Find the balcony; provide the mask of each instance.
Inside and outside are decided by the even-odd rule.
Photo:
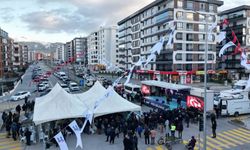
[[[20,66],[22,64],[19,62],[13,62],[13,66]]]

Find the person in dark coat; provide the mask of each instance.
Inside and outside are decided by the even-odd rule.
[[[17,133],[18,129],[17,124],[16,122],[12,122],[11,126],[12,136],[12,137],[14,140],[15,142],[17,139]]]
[[[17,105],[16,107],[16,111],[19,115],[21,111],[21,106],[19,105]]]
[[[115,136],[116,136],[114,127],[112,127],[110,133],[110,142],[109,140],[110,144],[114,144],[114,142]]]
[[[133,136],[132,142],[133,140],[133,150],[138,150],[138,138],[135,133]]]
[[[125,135],[123,142],[124,148],[124,150],[131,150],[130,147],[131,147],[130,143],[131,145],[131,142],[128,135]]]
[[[26,138],[26,145],[31,145],[30,142],[30,138],[32,133],[30,132],[28,128],[26,128],[26,130],[24,134]]]
[[[145,140],[145,144],[149,144],[150,143],[149,138],[150,134],[150,130],[147,128],[145,128],[144,134]]]
[[[214,121],[212,123],[212,134],[213,134],[212,138],[216,138],[216,133],[217,123],[218,122]]]
[[[178,136],[181,140],[182,139],[183,125],[183,124],[180,120],[177,125]]]

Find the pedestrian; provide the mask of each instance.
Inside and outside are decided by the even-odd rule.
[[[138,138],[135,133],[133,136],[133,150],[138,150]]]
[[[115,130],[115,134],[117,137],[118,138],[119,138],[119,134],[120,132],[118,126]]]
[[[142,126],[140,124],[136,129],[137,132],[140,138],[141,138],[141,134],[143,130]]]
[[[17,123],[16,122],[12,122],[11,126],[12,136],[12,137],[14,140],[15,142],[17,139]]]
[[[169,137],[169,121],[170,120],[166,119],[165,124],[165,136],[168,137]]]
[[[185,121],[187,125],[186,127],[189,128],[190,118],[188,112],[187,112],[185,116]]]
[[[175,136],[175,133],[176,127],[174,123],[171,123],[171,129],[170,127],[171,131],[171,136],[174,140]]]
[[[153,129],[150,131],[151,141],[151,145],[154,145],[155,144],[155,140],[157,132],[155,129]]]
[[[216,138],[216,131],[217,125],[216,121],[213,121],[212,124],[212,134],[213,134],[212,138]]]
[[[26,130],[24,134],[26,138],[26,145],[31,145],[30,142],[30,138],[32,133],[30,132],[28,128],[26,128]]]
[[[110,137],[111,129],[110,125],[109,124],[106,130],[106,142],[108,142]]]
[[[23,81],[22,78],[20,79],[21,83],[21,85]]]
[[[146,145],[150,143],[149,137],[150,135],[150,130],[146,127],[144,131],[144,132],[145,143]]]
[[[5,111],[2,113],[2,121],[3,123],[1,127],[1,130],[5,127],[6,123],[7,115]]]
[[[131,150],[130,147],[130,143],[131,145],[130,140],[128,135],[125,135],[123,142],[124,148],[124,150]]]
[[[115,144],[114,143],[115,136],[116,136],[114,127],[111,127],[110,134],[110,139],[109,143],[111,144]]]
[[[177,125],[178,137],[180,139],[182,139],[183,125],[183,124],[180,120]]]
[[[196,142],[196,140],[193,135],[191,139],[188,143],[187,146],[188,149],[193,150],[194,150]]]
[[[19,105],[17,105],[16,107],[16,111],[19,115],[21,111],[21,106]]]

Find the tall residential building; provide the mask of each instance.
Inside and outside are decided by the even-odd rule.
[[[204,75],[204,63],[206,23],[207,21],[209,26],[213,23],[218,21],[217,8],[223,4],[223,2],[218,0],[155,0],[155,1],[118,22],[119,28],[119,61],[120,67],[123,67],[128,70],[139,58],[141,56],[147,57],[150,53],[149,51],[152,46],[159,41],[161,37],[168,35],[169,32],[168,23],[174,22],[176,29],[174,33],[173,43],[173,47],[167,47],[165,43],[163,49],[154,62],[149,63],[149,65],[140,67],[136,71],[140,77],[151,78],[157,77],[158,79],[170,82],[173,81],[178,81],[182,83],[190,83],[194,81],[200,82]],[[208,73],[214,73],[216,58],[216,42],[214,41],[208,41]]]
[[[62,61],[64,61],[64,54],[65,56],[64,51],[64,46],[62,43],[60,46],[59,44],[56,48],[54,56],[55,58],[54,59]]]
[[[8,33],[0,28],[0,77],[1,79],[4,75],[5,70],[5,66],[6,62],[5,59],[7,55],[8,49]]]
[[[35,51],[28,51],[28,63],[30,63],[34,61],[35,61]]]
[[[73,56],[75,59],[75,63],[77,63],[77,64],[86,66],[87,64],[87,57],[86,59],[87,53],[87,38],[79,37],[77,37],[73,39],[72,42]]]
[[[23,47],[22,55],[23,61],[22,64],[23,62],[23,66],[29,65],[28,64],[28,47],[29,46],[25,45],[21,47]]]
[[[23,52],[23,48],[22,45],[21,45],[18,43],[14,43],[13,59],[13,68],[14,70],[18,70],[22,68],[23,66],[23,54],[22,56]]]
[[[88,52],[87,50],[88,63],[88,67],[94,69],[98,69],[96,70],[103,68],[100,66],[104,65],[105,61],[107,63],[111,63],[116,66],[117,66],[117,60],[118,44],[117,27],[115,26],[111,26],[113,27],[101,27],[98,31],[91,33],[88,37],[87,42]]]
[[[65,56],[64,54],[65,58],[65,61],[69,60],[69,58],[73,57],[72,47],[72,43],[71,45],[72,42],[66,42],[66,44],[64,44],[64,48],[65,52],[64,50]]]
[[[222,11],[224,12],[219,13],[220,19],[220,21],[222,21],[226,18],[229,22],[229,27],[225,26],[221,27],[221,31],[222,30],[227,32],[227,36],[228,38],[226,40],[222,41],[222,45],[219,46],[218,47],[218,53],[222,46],[223,45],[230,40],[232,40],[232,30],[234,31],[243,49],[244,48],[248,48],[248,53],[250,50],[250,6],[244,5],[242,6],[236,7],[228,10]],[[228,77],[232,79],[240,79],[246,75],[245,69],[240,65],[240,54],[236,55],[225,55],[227,59],[218,59],[218,69],[223,69],[228,71]],[[231,47],[227,49],[228,54],[229,53],[233,53],[235,47]]]

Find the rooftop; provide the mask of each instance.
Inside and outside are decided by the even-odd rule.
[[[250,5],[244,5],[237,7],[223,11],[218,14],[218,15],[222,16],[220,15],[224,15],[232,13],[243,10],[250,10]]]

